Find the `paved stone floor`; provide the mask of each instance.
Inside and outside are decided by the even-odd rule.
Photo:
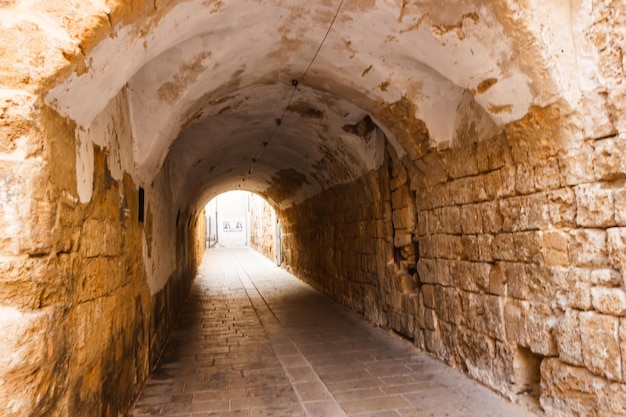
[[[208,250],[190,295],[169,341],[164,354],[132,412],[133,417],[153,416],[220,417],[302,416],[415,417],[526,417],[530,414],[511,404],[452,369],[417,351],[409,342],[370,325],[356,315],[316,292],[251,249],[239,248]]]

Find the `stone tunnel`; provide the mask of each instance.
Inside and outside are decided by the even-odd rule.
[[[0,119],[0,201],[0,416],[125,416],[156,361],[193,280],[203,249],[202,207],[213,197],[228,190],[248,190],[263,196],[276,210],[281,223],[283,268],[376,325],[403,335],[419,348],[513,401],[529,392],[547,416],[626,416],[626,70],[626,6],[619,0],[542,1],[484,0],[421,1],[401,0],[222,1],[216,0],[0,0]]]

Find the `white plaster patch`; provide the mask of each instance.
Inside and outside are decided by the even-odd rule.
[[[500,126],[513,121],[520,119],[528,112],[529,106],[533,101],[533,96],[530,90],[528,77],[525,74],[517,73],[507,78],[501,79],[492,87],[482,94],[476,94],[475,99],[492,117],[495,123]]]
[[[92,143],[88,138],[81,138],[85,133],[85,131],[79,128],[77,131],[76,141],[77,145],[76,154],[76,166],[77,192],[81,203],[86,203],[90,201],[93,193],[94,156],[94,151]]]

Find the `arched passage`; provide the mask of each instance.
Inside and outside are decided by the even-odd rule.
[[[610,23],[618,19],[620,6],[519,4],[507,1],[483,2],[317,1],[298,6],[279,1],[86,3],[70,8],[36,1],[3,4],[3,40],[24,52],[3,62],[8,137],[3,143],[4,253],[9,276],[1,294],[9,329],[17,329],[5,344],[24,359],[7,363],[7,388],[0,392],[14,414],[115,414],[127,408],[164,342],[171,322],[185,296],[202,248],[196,244],[198,213],[209,196],[238,187],[259,193],[275,204],[284,220],[285,267],[374,322],[414,339],[417,345],[510,398],[539,386],[534,378],[541,367],[542,392],[533,392],[546,410],[615,410],[623,404],[585,404],[563,393],[562,376],[577,370],[603,382],[596,395],[623,388],[619,310],[605,300],[624,299],[621,280],[622,217],[618,210],[621,192],[619,93],[606,93],[623,72],[611,73],[615,47],[593,46],[615,36]],[[16,342],[26,333],[37,336],[24,353]],[[610,347],[608,356],[589,347],[600,341]],[[35,375],[19,393],[14,389],[25,375]]]

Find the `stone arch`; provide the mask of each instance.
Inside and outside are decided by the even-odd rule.
[[[6,2],[0,8],[3,42],[21,52],[3,51],[1,99],[8,133],[0,144],[3,166],[0,193],[5,204],[2,253],[9,278],[0,291],[7,344],[22,360],[7,365],[7,382],[0,397],[14,415],[123,414],[160,350],[178,306],[182,303],[201,251],[195,244],[198,203],[210,194],[248,182],[248,189],[261,193],[280,208],[292,252],[285,256],[292,271],[374,321],[415,340],[416,344],[512,399],[542,383],[541,407],[557,412],[615,412],[617,404],[584,404],[561,394],[563,374],[588,371],[602,397],[611,389],[624,389],[617,312],[603,301],[623,297],[621,249],[623,218],[616,210],[623,170],[619,162],[623,131],[619,108],[621,72],[613,73],[616,46],[602,40],[617,38],[608,22],[619,22],[619,6],[530,1],[524,8],[512,1],[420,2],[346,0],[312,68],[306,70],[341,2],[322,1],[295,6],[280,2],[168,1],[84,2],[67,7],[59,2]],[[272,138],[276,116],[269,106],[287,110],[271,146],[258,164],[250,142],[256,133]],[[318,248],[314,226],[322,217],[327,230]],[[612,354],[605,358],[589,347],[600,340]],[[211,132],[211,145],[193,148],[200,134]],[[37,341],[23,349],[17,342],[27,334]],[[146,207],[138,205],[140,187],[146,190]],[[36,375],[16,392],[25,375]],[[241,150],[227,145],[239,137]],[[299,81],[291,103],[292,84]]]

